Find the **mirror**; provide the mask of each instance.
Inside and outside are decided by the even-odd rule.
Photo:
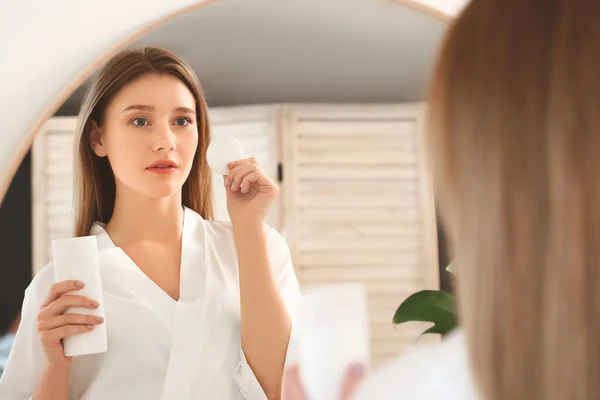
[[[421,329],[395,328],[390,323],[395,309],[406,296],[422,288],[439,288],[437,233],[433,200],[424,169],[420,143],[427,79],[447,20],[465,3],[460,1],[397,1],[359,0],[350,5],[343,0],[311,1],[244,0],[144,2],[131,0],[100,4],[64,1],[39,4],[47,13],[27,14],[31,24],[19,24],[32,2],[23,0],[6,12],[0,9],[0,33],[23,39],[10,44],[2,67],[8,72],[0,76],[0,105],[5,112],[4,127],[0,142],[0,200],[14,175],[26,180],[30,173],[32,211],[21,223],[31,223],[33,270],[37,271],[49,260],[51,239],[69,236],[70,223],[72,139],[75,117],[90,75],[117,50],[129,46],[152,45],[167,48],[187,61],[199,76],[208,100],[214,135],[225,133],[237,136],[251,155],[255,155],[269,176],[281,184],[281,196],[269,216],[269,224],[283,234],[290,248],[301,286],[348,281],[365,283],[369,293],[372,361],[376,367],[414,343]],[[87,29],[89,14],[111,23],[102,29]],[[217,215],[227,219],[222,195],[216,187]],[[9,295],[17,298],[28,282],[20,281]]]

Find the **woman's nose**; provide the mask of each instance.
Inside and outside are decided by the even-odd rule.
[[[153,148],[154,151],[170,151],[175,149],[176,145],[175,138],[172,131],[169,127],[161,127],[163,128],[157,129],[155,141]]]

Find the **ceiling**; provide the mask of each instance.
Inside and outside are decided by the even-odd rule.
[[[131,46],[154,45],[169,49],[184,58],[198,74],[210,105],[215,106],[285,102],[407,102],[423,100],[436,52],[445,29],[445,22],[390,0],[218,0],[195,9],[160,26]],[[59,110],[60,115],[76,115],[85,87],[77,90]]]

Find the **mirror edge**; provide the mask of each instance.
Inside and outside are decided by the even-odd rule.
[[[8,168],[0,172],[0,207],[15,175],[27,153],[31,148],[37,134],[43,127],[47,120],[53,116],[60,107],[78,87],[82,85],[104,62],[108,61],[111,57],[160,25],[185,13],[196,8],[218,1],[219,0],[198,0],[194,4],[184,7],[168,14],[158,19],[151,21],[143,27],[125,39],[113,45],[98,58],[84,69],[64,87],[59,96],[55,98],[41,115],[32,125],[32,127],[26,135],[20,139],[20,143],[17,149],[12,155],[8,161]]]

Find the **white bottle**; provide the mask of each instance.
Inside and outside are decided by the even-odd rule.
[[[103,295],[97,246],[96,236],[82,237],[63,239],[53,241],[53,251],[55,275],[56,282],[67,280],[81,280],[85,285],[83,289],[70,293],[87,297],[98,302],[99,306],[95,309],[75,307],[69,309],[64,313],[74,313],[98,316],[105,318]],[[107,343],[106,320],[102,324],[96,325],[91,331],[66,337],[63,341],[64,352],[65,356],[77,356],[107,352]]]

